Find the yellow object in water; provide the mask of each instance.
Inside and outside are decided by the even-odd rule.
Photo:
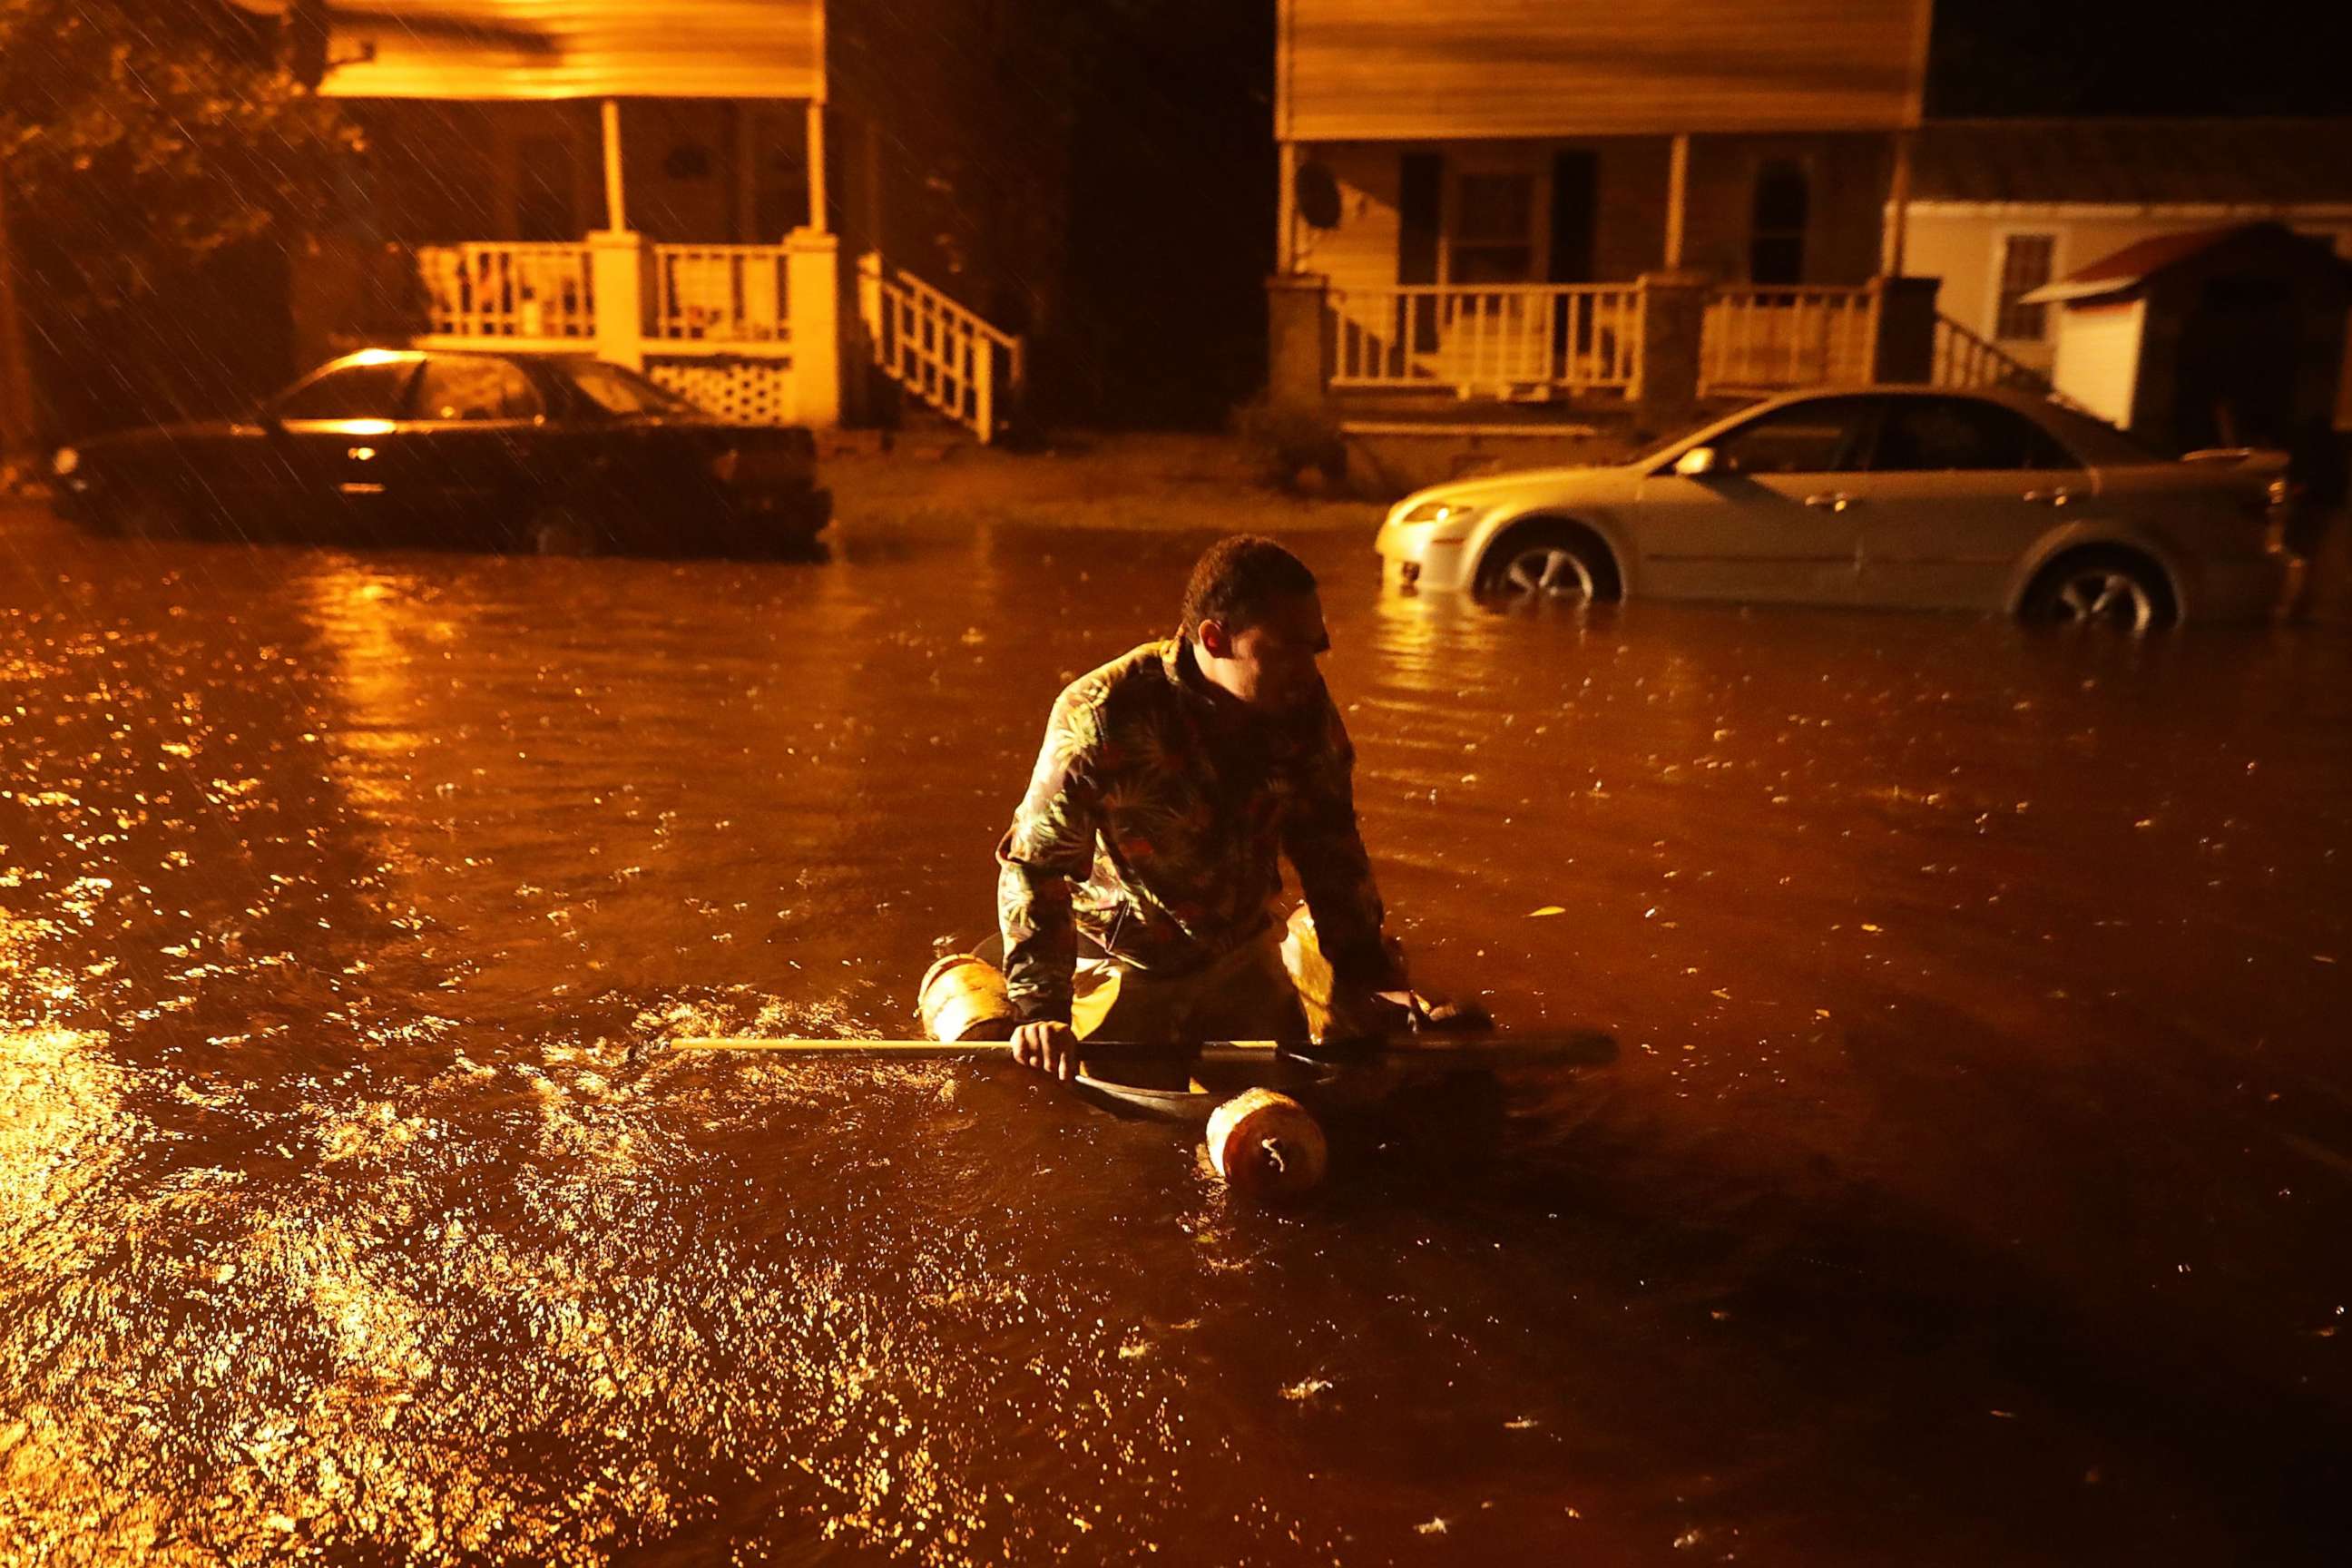
[[[1003,973],[985,961],[971,954],[951,954],[936,961],[924,974],[919,993],[919,1011],[928,1035],[934,1040],[951,1042],[1009,1039],[1017,1022]]]
[[[1263,1087],[1251,1089],[1219,1107],[1210,1118],[1205,1139],[1213,1168],[1232,1187],[1255,1196],[1283,1197],[1300,1195],[1319,1184],[1328,1168],[1328,1147],[1320,1126],[1298,1101]]]

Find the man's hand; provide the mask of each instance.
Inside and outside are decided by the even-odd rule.
[[[1022,1025],[1013,1033],[1011,1047],[1015,1061],[1068,1082],[1076,1076],[1079,1062],[1077,1037],[1069,1025],[1056,1021],[1041,1021]]]
[[[1334,997],[1330,1022],[1325,1029],[1325,1040],[1335,1043],[1381,1038],[1425,1030],[1476,1029],[1487,1026],[1492,1021],[1476,1002],[1459,1003],[1437,994],[1403,988],[1378,990],[1343,989]]]

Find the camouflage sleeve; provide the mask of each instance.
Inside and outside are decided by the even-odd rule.
[[[1385,911],[1360,833],[1352,792],[1353,748],[1337,708],[1327,700],[1320,741],[1300,761],[1297,789],[1284,823],[1283,846],[1297,874],[1324,952],[1341,984],[1376,987],[1392,982],[1381,938]]]
[[[1076,941],[1071,910],[1072,884],[1085,879],[1093,865],[1098,815],[1095,763],[1100,742],[1099,715],[1092,703],[1066,690],[1055,705],[1031,781],[1011,827],[998,847],[998,910],[1009,996],[1022,1020],[1070,1020]]]

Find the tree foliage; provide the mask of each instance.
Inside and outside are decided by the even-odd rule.
[[[279,62],[275,22],[235,9],[224,0],[0,0],[0,178],[7,182],[19,258],[47,304],[76,313],[130,303],[231,247],[289,230],[292,219],[328,212],[358,143],[358,132],[335,106],[307,92]]]

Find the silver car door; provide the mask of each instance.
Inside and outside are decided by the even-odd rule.
[[[1843,604],[1855,596],[1866,452],[1877,408],[1866,395],[1841,395],[1805,399],[1768,409],[1712,443],[1717,467],[1705,475],[1658,472],[1643,479],[1627,523],[1638,565],[1637,593],[1662,596]]]
[[[2038,540],[2071,520],[2097,514],[2098,499],[2093,473],[2023,413],[1990,400],[1952,395],[1890,396],[1873,450],[1868,506],[1861,510],[1862,542],[1861,594],[1866,602],[1894,605],[2000,610],[2016,566]]]

